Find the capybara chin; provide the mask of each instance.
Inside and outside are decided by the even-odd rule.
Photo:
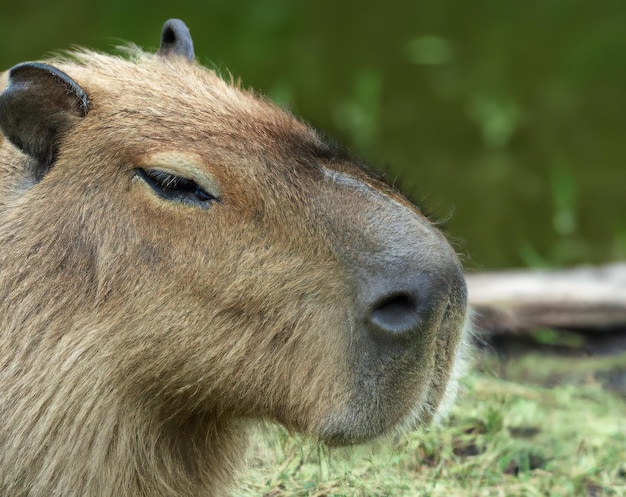
[[[190,30],[179,20],[169,20],[162,30],[160,50],[152,55],[131,48],[125,58],[78,50],[63,58],[19,64],[3,74],[0,101],[0,490],[2,497],[141,497],[225,496],[245,447],[247,426],[256,420],[269,420],[333,445],[355,444],[430,421],[454,394],[455,374],[466,338],[466,289],[459,260],[442,234],[407,199],[374,177],[298,119],[259,96],[228,83],[195,62]]]

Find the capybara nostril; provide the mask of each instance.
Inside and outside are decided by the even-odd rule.
[[[365,325],[367,332],[374,341],[385,343],[390,341],[408,344],[420,339],[426,331],[432,327],[431,318],[441,307],[443,301],[448,299],[448,287],[438,285],[438,278],[419,268],[419,264],[409,256],[387,261],[383,265],[370,264],[368,273],[361,281],[361,297],[363,304]]]
[[[372,306],[369,317],[374,333],[380,333],[393,337],[400,337],[405,335],[418,327],[422,319],[419,310],[418,296],[408,292],[400,292],[387,295],[381,298]]]

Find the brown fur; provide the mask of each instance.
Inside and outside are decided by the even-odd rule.
[[[209,70],[178,57],[158,57],[134,50],[129,60],[85,51],[50,63],[71,76],[89,94],[90,113],[64,136],[57,161],[41,181],[32,180],[33,162],[0,135],[0,494],[5,497],[122,497],[223,496],[245,448],[246,428],[252,419],[267,419],[332,443],[358,443],[431,418],[444,397],[464,340],[465,292],[457,259],[441,235],[406,200],[333,151],[305,124],[265,100],[225,82]],[[449,287],[447,300],[434,311],[433,322],[409,356],[401,351],[379,357],[359,331],[355,292],[360,267],[381,266],[391,249],[401,255],[406,252]],[[221,201],[207,210],[175,204],[155,196],[133,173],[135,167],[159,167],[191,177],[218,190]]]

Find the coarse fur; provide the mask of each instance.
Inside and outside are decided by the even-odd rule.
[[[4,497],[205,497],[226,495],[244,454],[247,427],[256,419],[268,419],[332,444],[355,444],[431,419],[454,387],[454,372],[466,340],[467,314],[465,288],[458,259],[441,234],[405,199],[325,144],[309,126],[261,97],[221,80],[215,73],[177,54],[153,55],[135,49],[125,58],[84,51],[46,62],[68,76],[88,95],[89,113],[69,119],[47,167],[0,134],[0,494]],[[429,276],[429,287],[436,288],[419,329],[399,338],[377,335],[369,328],[367,301],[378,285],[391,285],[396,274],[414,271]],[[207,209],[161,199],[136,172],[153,168],[191,179],[217,199]]]

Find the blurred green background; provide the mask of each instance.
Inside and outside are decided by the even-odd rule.
[[[126,39],[153,51],[157,46],[162,23],[169,17],[181,17],[191,29],[199,61],[242,78],[245,85],[267,94],[339,140],[383,172],[444,225],[470,268],[494,268],[518,266],[562,266],[584,262],[596,263],[626,258],[626,206],[624,163],[626,156],[626,3],[622,0],[515,0],[338,1],[334,0],[147,1],[112,0],[87,2],[76,0],[13,2],[0,0],[0,66],[4,69],[20,61],[38,59],[51,51],[82,45],[109,51]]]

